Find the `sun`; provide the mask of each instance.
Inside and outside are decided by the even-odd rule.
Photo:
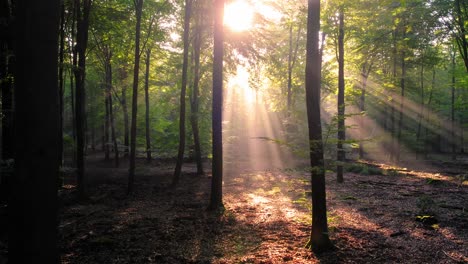
[[[238,32],[247,31],[253,27],[254,9],[252,5],[247,2],[243,0],[237,0],[231,3],[230,3],[225,6],[224,19],[224,24],[228,27],[233,31]]]

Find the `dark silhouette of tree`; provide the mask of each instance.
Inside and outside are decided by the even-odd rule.
[[[223,162],[222,135],[222,116],[223,94],[223,56],[224,52],[223,47],[223,29],[224,0],[216,0],[214,3],[214,46],[213,69],[213,88],[212,111],[212,153],[213,157],[212,164],[212,179],[210,205],[209,210],[217,210],[223,207],[222,196]]]
[[[346,137],[345,118],[345,104],[344,95],[345,91],[344,68],[344,11],[341,5],[339,12],[339,23],[338,46],[338,66],[339,70],[338,77],[338,104],[337,119],[338,128],[337,153],[337,182],[341,183],[344,181],[343,176],[343,164],[345,160],[345,152],[343,148],[343,143]]]
[[[191,114],[190,118],[193,136],[194,144],[195,159],[197,166],[197,175],[203,175],[204,173],[203,168],[199,126],[199,94],[200,72],[200,59],[202,39],[202,31],[203,27],[202,22],[202,18],[201,8],[198,9],[196,20],[196,24],[194,32],[193,49],[193,58],[194,62],[193,71],[193,84],[191,92],[190,100],[191,104]]]
[[[1,151],[0,160],[8,160],[13,159],[14,145],[13,116],[13,91],[12,70],[14,66],[14,56],[11,56],[13,47],[12,38],[13,29],[12,28],[12,8],[11,1],[1,0],[0,3],[0,18],[2,19],[2,23],[0,23],[0,79],[1,101],[1,120],[2,124],[1,139]],[[0,200],[6,197],[6,191],[2,190],[7,187],[7,177],[4,173],[0,173]]]
[[[132,116],[130,134],[130,146],[129,169],[128,189],[127,192],[128,194],[132,193],[133,189],[135,173],[136,146],[136,131],[138,100],[138,88],[139,78],[140,56],[140,46],[141,24],[142,9],[143,5],[143,0],[136,0],[134,1],[136,13],[136,21],[135,38],[134,67],[132,105]]]
[[[74,5],[76,20],[76,25],[77,29],[76,34],[76,44],[74,48],[75,56],[74,55],[75,94],[75,111],[76,133],[76,151],[77,173],[78,177],[77,184],[79,197],[84,198],[86,193],[85,184],[85,166],[84,162],[85,142],[85,85],[86,63],[86,53],[88,41],[89,16],[91,8],[92,0],[75,0]]]
[[[60,128],[60,115],[58,83],[58,45],[59,13],[59,0],[48,1],[22,0],[16,2],[15,54],[17,66],[15,70],[15,138],[14,142],[15,150],[15,172],[11,180],[8,211],[9,229],[8,239],[9,245],[9,263],[59,263],[59,257],[57,245],[57,211],[58,207],[57,192],[57,185],[59,173],[59,165],[57,158],[59,151],[59,140],[56,133]]]
[[[148,48],[146,51],[146,59],[145,64],[146,62],[145,79],[145,120],[146,148],[147,160],[150,161],[152,157],[151,156],[151,143],[150,122],[150,115],[149,94],[149,77],[150,67],[151,49]]]
[[[321,59],[319,51],[320,9],[320,0],[308,0],[308,7],[307,30],[306,79],[306,95],[307,115],[309,130],[310,158],[311,170],[312,202],[312,227],[310,239],[306,246],[316,252],[326,251],[332,247],[328,234],[326,207],[325,178],[321,121],[320,116],[320,97],[321,75]]]
[[[188,76],[188,57],[190,40],[189,39],[191,10],[192,0],[186,0],[185,3],[184,29],[183,38],[184,51],[183,52],[182,78],[180,98],[180,104],[179,127],[179,143],[177,161],[174,174],[173,176],[172,185],[175,186],[178,184],[180,178],[184,155],[185,147],[186,127],[185,129],[186,113],[186,106],[185,102],[187,82]]]

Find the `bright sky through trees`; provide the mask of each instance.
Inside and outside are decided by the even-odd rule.
[[[225,8],[224,20],[224,24],[232,30],[238,32],[248,30],[253,27],[253,23],[254,11],[252,5],[251,5],[245,1],[239,0],[226,5]]]

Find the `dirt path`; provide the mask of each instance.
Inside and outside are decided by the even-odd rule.
[[[468,219],[466,210],[468,198],[467,185],[462,184],[455,178],[432,173],[404,171],[390,175],[370,175],[347,173],[344,184],[335,184],[333,173],[327,176],[327,187],[330,235],[336,246],[335,251],[318,256],[303,248],[307,241],[310,229],[310,204],[308,174],[302,170],[247,171],[237,174],[226,175],[224,186],[226,211],[220,216],[210,214],[205,210],[208,204],[210,176],[199,177],[192,173],[195,169],[193,164],[186,165],[179,189],[173,190],[167,189],[174,165],[163,163],[149,165],[141,164],[137,174],[136,194],[129,197],[125,196],[126,178],[126,168],[105,170],[102,162],[96,162],[89,165],[95,187],[91,189],[90,201],[81,204],[73,199],[73,189],[65,189],[60,192],[64,202],[60,227],[63,263],[305,263],[462,263],[468,261]],[[429,215],[434,216],[435,222],[419,222],[415,219],[419,216]]]

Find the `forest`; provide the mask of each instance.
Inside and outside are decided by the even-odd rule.
[[[0,163],[0,264],[45,263],[376,263],[468,263],[468,0],[147,0],[0,0]]]

